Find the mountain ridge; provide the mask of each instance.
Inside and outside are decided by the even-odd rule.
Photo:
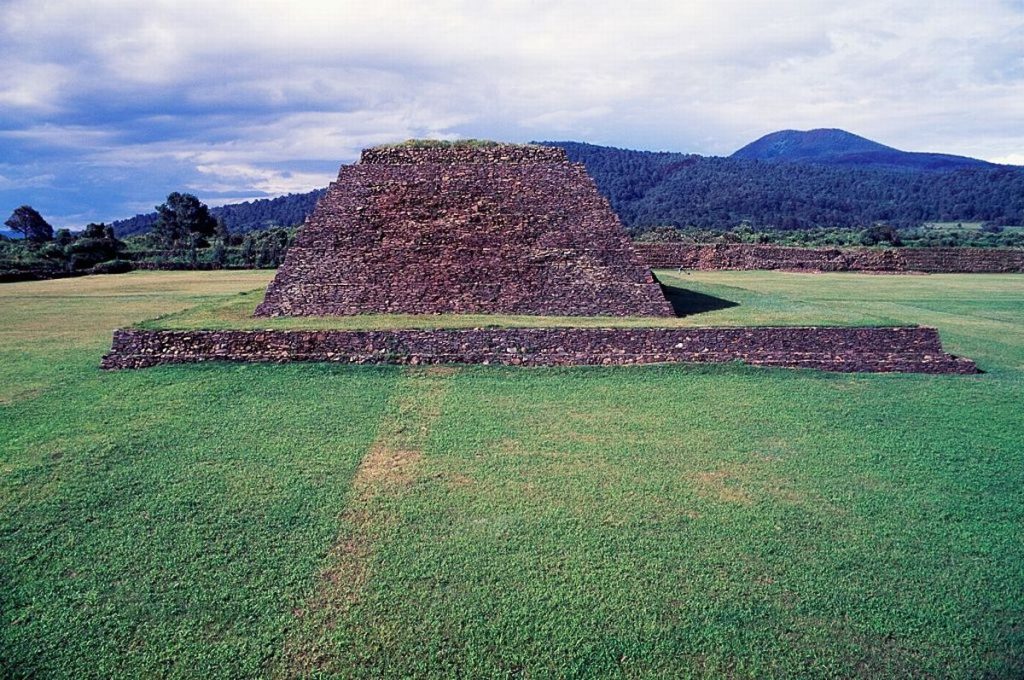
[[[654,226],[692,227],[721,230],[743,225],[758,228],[795,230],[821,227],[866,228],[881,223],[899,227],[917,226],[924,222],[989,222],[1001,225],[1024,225],[1024,167],[1010,166],[967,167],[945,172],[917,172],[900,169],[804,163],[778,163],[723,157],[705,157],[681,153],[634,151],[574,142],[541,142],[562,147],[572,161],[583,163],[626,227],[639,231]]]
[[[981,161],[942,170],[889,165],[891,152],[916,156],[840,130],[825,130],[833,151],[840,149],[848,158],[841,162],[781,161],[695,155],[677,152],[629,150],[571,141],[535,142],[565,149],[571,161],[583,163],[626,227],[639,230],[655,226],[690,226],[713,229],[727,229],[744,223],[757,228],[867,227],[882,222],[904,227],[928,221],[977,221],[1024,225],[1024,167],[995,165]],[[229,231],[239,233],[276,226],[286,227],[301,224],[325,189],[211,208],[211,214],[223,220]],[[121,237],[147,231],[156,221],[156,212],[112,223]],[[882,153],[881,162],[872,165],[848,160]],[[782,148],[781,154],[792,154],[792,149]],[[945,154],[924,154],[946,158]]]
[[[940,153],[903,151],[837,128],[822,128],[804,131],[794,130],[782,130],[770,133],[744,146],[728,157],[736,159],[770,162],[808,163],[857,167],[869,167],[932,172],[974,168],[997,169],[998,165],[979,159]]]

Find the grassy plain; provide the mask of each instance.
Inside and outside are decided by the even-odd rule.
[[[962,300],[970,304],[980,295],[995,296],[990,305],[1000,301],[1010,305],[1019,304],[1022,281],[1019,275],[951,275],[929,276],[838,274],[827,275],[774,272],[679,272],[672,270],[657,270],[658,279],[669,287],[670,296],[681,318],[535,316],[466,314],[411,315],[407,314],[371,314],[343,317],[253,318],[253,312],[263,296],[263,287],[211,300],[141,321],[137,326],[154,329],[311,329],[464,328],[494,326],[533,327],[568,326],[591,327],[656,326],[685,327],[715,325],[902,325],[918,323],[922,316],[918,301]]]
[[[737,304],[681,320],[686,323],[927,323],[939,327],[948,350],[975,358],[986,373],[978,376],[840,375],[728,365],[558,369],[204,365],[103,373],[95,368],[114,327],[192,309],[161,321],[217,316],[266,283],[267,272],[146,273],[0,286],[0,675],[68,677],[210,676],[563,676],[1021,676],[1024,667],[1024,276],[811,276],[765,272],[711,272],[678,277],[700,295]]]

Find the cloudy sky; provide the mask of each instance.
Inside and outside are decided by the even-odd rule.
[[[836,126],[906,150],[947,152],[1024,165],[1024,0],[687,0],[612,2],[601,0],[0,0],[0,220],[22,203],[32,204],[57,227],[147,213],[171,191],[189,191],[213,205],[322,187],[365,146],[415,137],[585,141],[622,147],[726,155],[766,132]]]

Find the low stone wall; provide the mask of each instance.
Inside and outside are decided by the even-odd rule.
[[[642,261],[652,268],[678,268],[700,270],[783,270],[950,273],[1005,273],[1024,272],[1024,249],[942,248],[801,248],[770,245],[737,244],[635,243],[634,248]]]
[[[123,329],[115,332],[111,351],[101,361],[104,369],[139,368],[162,364],[219,360],[256,362],[326,361],[361,364],[424,364],[445,363],[526,365],[614,365],[671,362],[720,362],[741,361],[755,365],[809,368],[845,372],[976,373],[974,362],[944,353],[936,329],[923,327],[877,328],[750,327],[674,329],[662,328],[511,328],[455,330],[323,331],[165,331]]]

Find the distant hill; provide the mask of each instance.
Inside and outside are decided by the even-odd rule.
[[[317,189],[311,192],[300,194],[292,194],[272,199],[261,199],[211,208],[211,214],[223,222],[228,230],[233,233],[245,233],[250,231],[275,227],[291,227],[301,224],[323,194],[326,189]],[[112,225],[117,236],[124,237],[145,232],[152,228],[157,218],[157,213],[153,212],[123,220],[114,221]]]
[[[19,233],[6,229],[0,228],[0,236],[5,237],[11,239],[19,239],[23,236]]]
[[[854,167],[865,167],[918,171],[945,171],[972,168],[997,168],[995,164],[976,159],[946,154],[909,152],[899,150],[839,129],[817,129],[808,131],[785,130],[768,134],[736,151],[730,158],[771,162],[808,163]]]
[[[989,222],[1024,225],[1024,168],[963,159],[967,164],[941,170],[938,159],[959,159],[939,154],[907,154],[839,130],[802,133],[770,135],[738,152],[767,158],[707,157],[685,153],[637,151],[568,141],[538,143],[564,148],[571,160],[584,163],[626,227],[636,230],[657,226],[670,226],[727,229],[744,223],[756,228],[800,229],[818,227],[865,228],[881,222],[907,227],[925,222]],[[307,193],[245,202],[210,209],[234,234],[277,226],[301,225],[325,190],[321,189]],[[933,158],[927,168],[902,164],[837,161],[821,162],[821,158],[893,157],[893,153],[904,156]],[[156,220],[156,212],[112,223],[121,237],[146,231]]]
[[[928,221],[973,221],[1024,224],[1024,168],[986,165],[945,172],[909,172],[904,169],[819,164],[802,162],[776,163],[736,158],[706,157],[680,153],[636,151],[571,142],[540,142],[564,148],[572,161],[583,162],[626,226],[636,230],[657,225],[725,229],[746,223],[753,227],[796,229],[819,227],[864,228],[883,221],[897,226],[912,226]]]

